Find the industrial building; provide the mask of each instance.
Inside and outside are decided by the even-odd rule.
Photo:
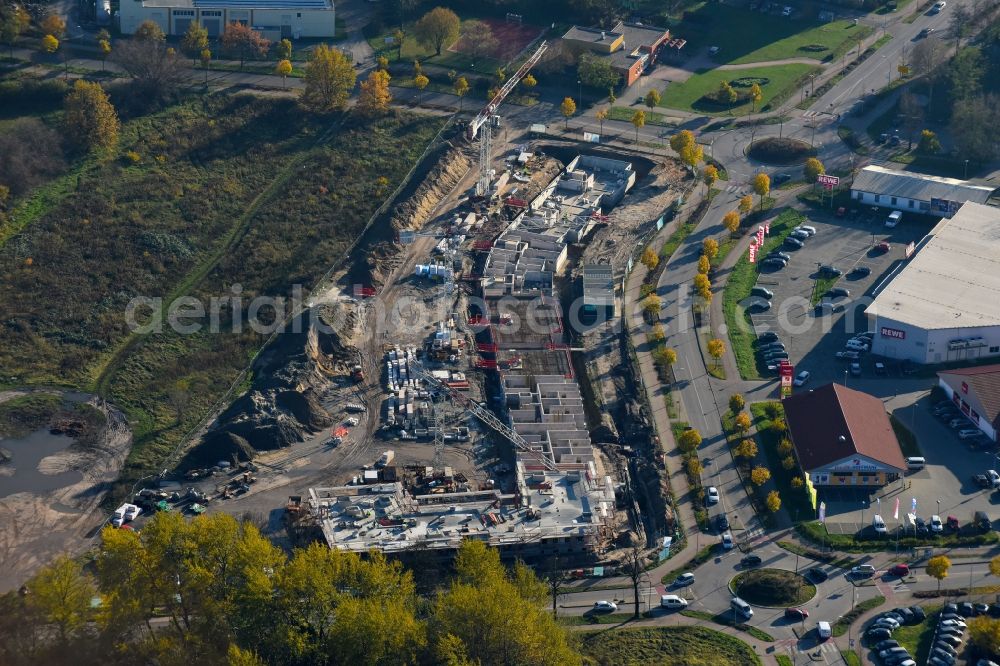
[[[880,287],[874,300],[865,311],[873,335],[872,354],[923,364],[953,362],[1000,355],[1000,308],[997,303],[1000,282],[1000,209],[970,202],[964,204],[951,219],[943,219],[916,247],[915,253],[896,275]]]
[[[1000,363],[991,365],[947,370],[938,372],[939,385],[966,417],[992,441],[997,442],[997,434],[1000,429]]]
[[[610,30],[573,26],[562,37],[564,44],[574,51],[587,51],[608,58],[612,68],[621,76],[625,87],[631,86],[641,76],[644,71],[655,63],[661,49],[666,48],[682,49],[686,42],[682,39],[671,39],[669,29],[637,24],[620,22]]]
[[[604,321],[618,315],[617,302],[615,297],[614,270],[612,264],[588,264],[583,266],[582,277],[582,313],[599,321]]]
[[[807,486],[815,502],[815,492],[823,488],[856,487],[878,488],[896,480],[905,470],[905,461],[881,399],[834,383],[788,397],[783,402],[786,420],[797,459],[805,475]]]
[[[125,34],[133,34],[143,22],[151,21],[157,24],[166,35],[183,36],[192,22],[200,23],[212,38],[220,36],[227,24],[234,23],[249,25],[271,40],[307,38],[333,38],[335,34],[335,6],[333,0],[121,0],[119,13],[120,31]]]
[[[873,165],[864,168],[856,175],[851,187],[851,198],[858,203],[933,216],[951,217],[964,202],[986,203],[993,191],[992,187],[977,185],[961,180],[893,170]]]

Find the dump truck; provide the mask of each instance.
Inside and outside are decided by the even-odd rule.
[[[386,450],[379,459],[376,464],[377,467],[384,467],[388,465],[393,461],[394,457],[394,451],[390,450]]]

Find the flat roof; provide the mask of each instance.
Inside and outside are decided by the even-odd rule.
[[[212,9],[278,9],[333,10],[333,4],[331,0],[142,0],[143,7],[150,7]]]
[[[930,233],[914,256],[895,278],[879,293],[865,312],[869,317],[884,317],[922,329],[950,329],[1000,325],[1000,209],[968,201],[951,219],[943,219]]]
[[[610,30],[601,30],[597,28],[590,28],[577,26],[573,26],[563,35],[563,39],[567,39],[577,41],[582,41],[594,43],[601,43],[610,44],[622,36],[621,33]]]
[[[932,199],[940,199],[961,203],[968,201],[986,203],[994,188],[986,186],[976,185],[962,180],[939,177],[916,173],[897,171],[874,165],[863,168],[856,176],[851,189],[876,194],[884,194],[928,202]]]

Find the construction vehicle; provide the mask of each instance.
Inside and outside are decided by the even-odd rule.
[[[365,412],[366,408],[364,405],[360,404],[353,403],[349,403],[345,405],[345,410],[348,412]]]
[[[354,382],[359,383],[364,382],[364,375],[362,366],[359,364],[354,365],[351,373],[351,377]]]
[[[393,461],[394,457],[394,450],[386,450],[381,456],[377,462],[375,467],[384,467],[388,465]]]

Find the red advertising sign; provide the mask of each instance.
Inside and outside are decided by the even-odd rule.
[[[765,235],[769,234],[769,223],[765,223],[764,226],[764,231]]]
[[[904,258],[909,259],[915,251],[915,243],[911,241],[906,247],[904,253]]]
[[[817,181],[820,184],[831,187],[838,185],[840,180],[838,176],[830,175],[826,174],[822,174],[818,176]]]
[[[756,258],[758,246],[752,241],[749,247],[749,262],[752,264],[756,262]]]
[[[785,361],[779,365],[780,383],[780,391],[781,397],[786,397],[792,394],[792,387],[794,368],[791,364]]]
[[[880,328],[880,335],[883,337],[902,340],[906,337],[905,331],[891,328],[884,326]]]
[[[967,394],[968,392],[968,386],[966,382],[962,382],[961,386],[961,390],[963,394]]]

